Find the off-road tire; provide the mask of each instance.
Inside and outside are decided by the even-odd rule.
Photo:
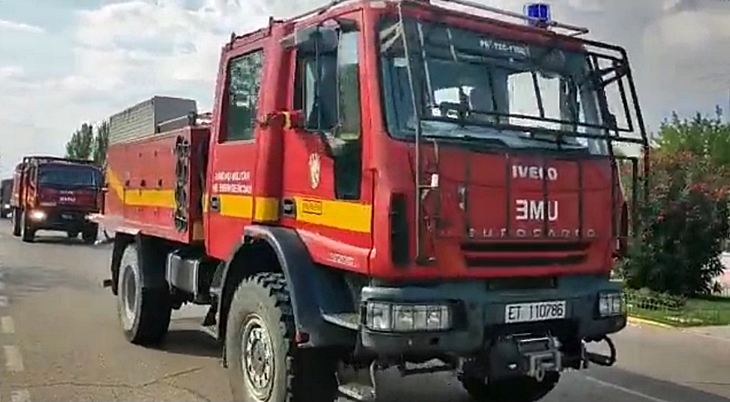
[[[141,345],[150,345],[159,344],[164,338],[168,331],[172,312],[172,306],[168,289],[164,288],[143,288],[137,248],[136,244],[129,244],[125,249],[120,264],[118,280],[119,291],[117,297],[118,314],[125,338],[131,343]],[[134,287],[134,304],[131,309],[131,317],[127,316],[125,299],[129,293]],[[125,275],[132,275],[132,282],[127,282]]]
[[[20,209],[16,208],[14,208],[12,214],[12,219],[13,229],[12,234],[16,237],[20,237],[22,232],[21,229],[20,214],[22,213]]]
[[[259,273],[245,279],[238,287],[233,297],[228,316],[225,340],[225,350],[230,384],[234,401],[241,402],[333,402],[337,396],[336,360],[332,351],[313,349],[298,349],[294,342],[295,328],[287,285],[284,275],[279,273]],[[252,317],[256,318],[267,333],[272,345],[273,383],[267,397],[257,398],[250,389],[242,362],[244,328]]]
[[[22,232],[21,234],[21,238],[23,242],[31,243],[35,241],[36,230],[29,225],[28,220],[28,215],[27,211],[21,214],[21,224],[20,224]]]
[[[465,378],[461,380],[463,386],[474,401],[481,402],[536,402],[543,398],[553,390],[559,381],[560,374],[555,372],[546,373],[543,382],[538,382],[533,378],[525,376],[497,380],[486,384],[481,380],[477,378]]]
[[[96,241],[98,237],[98,225],[94,225],[90,227],[85,229],[81,232],[82,240],[85,244],[94,244]]]

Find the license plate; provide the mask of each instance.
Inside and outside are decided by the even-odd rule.
[[[64,219],[71,220],[73,219],[73,215],[69,214],[61,214],[61,217]]]
[[[554,301],[514,304],[505,306],[505,323],[533,322],[557,319],[562,319],[566,317],[566,301]]]

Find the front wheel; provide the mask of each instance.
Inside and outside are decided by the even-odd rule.
[[[12,232],[13,236],[18,237],[22,236],[21,235],[21,227],[20,216],[21,212],[19,208],[15,208],[12,212],[12,220],[13,228]]]
[[[35,241],[35,235],[36,231],[31,225],[28,221],[28,213],[24,211],[21,215],[21,222],[20,224],[22,232],[21,235],[22,241],[25,242],[31,243]]]
[[[227,323],[225,349],[230,384],[234,401],[259,402],[333,402],[337,396],[336,360],[330,351],[313,349],[298,349],[294,341],[294,320],[284,276],[278,273],[260,273],[242,281],[235,293],[230,308]]]
[[[130,343],[142,345],[157,344],[163,340],[168,331],[172,311],[172,307],[168,290],[163,288],[157,289],[142,288],[142,278],[139,264],[138,249],[136,245],[130,244],[125,248],[120,265],[118,280],[118,312],[125,337]]]
[[[99,231],[98,227],[95,223],[94,225],[91,225],[82,231],[82,241],[86,244],[91,244],[95,243],[98,237],[98,231]]]
[[[501,379],[485,383],[482,379],[476,378],[468,378],[462,379],[462,385],[474,401],[481,402],[536,402],[543,398],[553,390],[559,381],[560,374],[556,372],[546,373],[544,380],[540,382],[530,377],[524,376]]]

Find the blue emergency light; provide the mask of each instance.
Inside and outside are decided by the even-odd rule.
[[[543,3],[527,3],[524,8],[524,12],[527,17],[529,17],[528,21],[528,25],[545,28],[548,24],[549,21],[551,21],[550,8],[549,4]]]

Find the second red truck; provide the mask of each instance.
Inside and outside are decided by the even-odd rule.
[[[98,225],[86,219],[88,214],[98,212],[103,202],[103,176],[100,169],[88,161],[46,156],[27,156],[16,166],[10,203],[13,219],[13,235],[21,237],[24,242],[33,242],[38,230],[62,231],[72,238],[81,234],[83,241],[90,244],[97,240]]]

